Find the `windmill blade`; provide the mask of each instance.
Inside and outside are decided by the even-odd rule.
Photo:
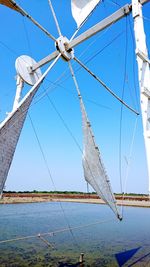
[[[56,41],[55,37],[54,37],[43,27],[34,19],[23,9],[13,0],[0,0],[0,4],[4,5],[20,13],[22,13],[20,14],[26,17],[30,20],[39,28],[49,37],[55,41]]]
[[[71,0],[71,7],[72,15],[76,22],[78,28],[85,22],[87,18],[93,11],[99,3],[102,0]]]
[[[22,100],[19,104],[17,108],[1,123],[0,128],[0,194],[2,195],[3,190],[7,177],[13,158],[18,141],[27,115],[27,113],[33,98],[37,91],[39,87],[48,73],[52,68],[55,64],[61,55],[59,54],[57,57],[40,78]]]
[[[119,220],[123,220],[119,213],[117,209],[116,201],[113,193],[111,187],[107,174],[105,170],[99,150],[95,142],[93,133],[89,119],[88,119],[84,104],[80,92],[78,84],[76,79],[70,61],[69,64],[70,69],[75,85],[78,95],[79,98],[82,117],[83,140],[84,145],[83,154],[83,163],[84,175],[85,179],[93,188],[97,193],[100,198],[102,198],[105,203],[109,205],[109,206],[113,211]]]

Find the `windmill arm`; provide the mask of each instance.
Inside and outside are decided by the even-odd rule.
[[[132,9],[132,4],[127,4],[115,12],[111,15],[106,18],[95,25],[80,35],[76,38],[71,41],[68,46],[68,49],[74,48],[74,47],[88,39],[99,32],[110,26],[110,25],[115,23],[122,18],[131,13]],[[142,5],[149,2],[150,0],[142,0],[140,1]]]
[[[12,9],[13,9],[18,12],[22,15],[26,17],[39,28],[49,37],[55,41],[56,41],[55,37],[54,37],[42,26],[31,16],[19,5],[13,0],[0,0],[0,4],[2,4]]]
[[[116,23],[119,20],[130,13],[132,10],[132,6],[131,4],[127,4],[114,13],[98,23],[94,26],[83,33],[76,38],[71,41],[67,44],[67,51],[68,51],[84,41],[88,39],[97,33],[103,30],[112,24]],[[57,50],[51,54],[41,60],[36,64],[32,66],[31,72],[32,72],[56,58],[59,53]],[[141,4],[144,4],[150,1],[150,0],[141,0]]]
[[[78,59],[75,57],[74,56],[74,60],[81,66],[95,79],[108,91],[111,95],[124,105],[124,106],[137,115],[139,115],[139,112],[135,110],[126,103],[111,90],[105,83],[86,66]]]
[[[57,51],[55,51],[41,60],[37,63],[31,67],[31,72],[33,72],[37,69],[48,63],[54,59],[59,55],[59,51],[55,50]]]

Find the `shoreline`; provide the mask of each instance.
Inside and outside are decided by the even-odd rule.
[[[66,197],[61,197],[61,194],[59,197],[45,196],[31,196],[23,197],[25,196],[20,197],[14,196],[5,196],[0,200],[0,204],[20,204],[31,203],[50,202],[69,202],[80,203],[99,204],[105,204],[104,201],[98,198],[94,198],[90,197],[91,198],[86,197],[82,198],[75,197],[71,198],[70,196],[69,199],[66,195]],[[116,201],[118,206],[122,206],[141,207],[150,208],[150,201],[146,200],[127,199],[121,200],[123,199],[117,199]]]

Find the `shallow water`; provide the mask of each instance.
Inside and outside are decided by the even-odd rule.
[[[136,248],[140,248],[131,259],[126,262],[123,266],[150,266],[150,210],[146,208],[131,208],[133,207],[124,208],[124,219],[121,223],[116,219],[110,209],[106,205],[71,203],[56,203],[52,202],[48,203],[16,204],[0,205],[0,240],[12,239],[17,237],[33,235],[40,233],[50,232],[70,227],[75,229],[71,231],[66,231],[49,236],[43,236],[51,245],[50,247],[38,237],[25,240],[0,244],[0,267],[9,266],[13,267],[20,266],[50,266],[54,267],[57,266],[61,267],[68,266],[79,266],[78,263],[80,253],[84,252],[84,266],[96,267],[99,266],[118,266],[115,256],[116,253],[122,252]]]

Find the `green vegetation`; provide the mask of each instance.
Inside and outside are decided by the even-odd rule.
[[[74,191],[40,191],[34,190],[32,191],[5,191],[2,193],[12,193],[27,194],[31,194],[29,193],[34,194],[89,194],[96,195],[96,193],[94,192],[89,192],[91,193],[86,192]],[[130,193],[125,193],[124,196],[148,196],[148,194],[144,194]],[[117,196],[123,195],[120,193],[115,193],[116,197]]]

